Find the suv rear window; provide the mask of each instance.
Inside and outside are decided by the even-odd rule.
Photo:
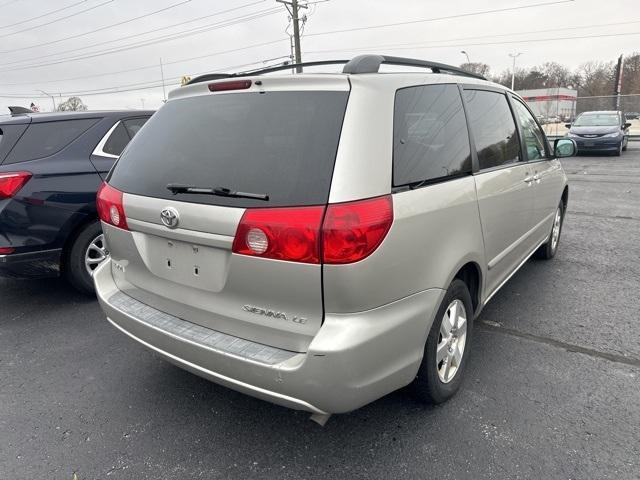
[[[323,204],[327,202],[341,128],[349,92],[323,91],[289,91],[258,93],[236,93],[198,96],[170,101],[163,106],[133,140],[118,161],[108,180],[111,185],[124,192],[159,198],[171,198],[189,202],[242,207],[263,207]],[[169,183],[192,185],[200,187],[222,187],[238,191],[269,195],[269,201],[190,194],[173,195],[166,187]]]
[[[5,163],[10,164],[46,157],[57,153],[77,138],[99,120],[92,117],[92,119],[81,119],[35,123],[31,124],[11,152]]]

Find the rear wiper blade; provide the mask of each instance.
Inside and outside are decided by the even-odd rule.
[[[237,198],[244,198],[268,201],[270,196],[267,194],[256,193],[235,191],[224,187],[216,187],[212,188],[206,187],[198,187],[193,185],[173,184],[169,184],[165,187],[175,195],[181,193],[199,194],[208,195]]]

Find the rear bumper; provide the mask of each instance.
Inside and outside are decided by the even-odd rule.
[[[60,271],[61,249],[46,250],[22,253],[16,253],[4,255],[0,255],[0,277],[21,278],[31,278],[54,277],[59,275]]]
[[[142,345],[155,351],[174,364],[217,383],[261,399],[291,408],[316,413],[341,413],[353,410],[408,384],[413,380],[422,359],[424,344],[436,310],[444,292],[439,289],[426,290],[390,304],[365,312],[345,314],[326,314],[325,321],[305,353],[291,352],[251,342],[193,324],[154,309],[126,296],[116,288],[111,272],[111,261],[106,261],[93,273],[98,299],[110,322],[117,328]],[[272,352],[266,356],[260,352]]]

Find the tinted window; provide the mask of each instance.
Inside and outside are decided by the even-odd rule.
[[[113,186],[125,192],[160,198],[176,198],[183,201],[245,207],[322,204],[327,202],[341,127],[348,96],[348,92],[308,92],[235,93],[200,96],[169,101],[153,116],[125,150],[112,172],[109,181]],[[225,187],[237,191],[268,194],[270,201],[189,194],[172,195],[165,186],[170,183],[193,185],[204,187]]]
[[[532,160],[541,159],[546,157],[545,144],[545,138],[540,128],[529,111],[521,102],[514,98],[513,103],[515,111],[519,119],[526,148],[526,151],[528,160]]]
[[[69,120],[31,124],[11,152],[5,163],[15,163],[49,156],[57,153],[78,137],[95,123],[98,119],[79,119],[77,120]]]
[[[474,138],[477,151],[480,169],[484,169],[516,162],[519,160],[519,147],[514,120],[505,95],[496,92],[475,90],[465,90],[465,96],[470,123]]]
[[[113,131],[107,140],[103,148],[103,152],[113,155],[119,156],[129,142],[130,138],[125,127],[122,122],[119,122],[117,126]]]
[[[395,96],[394,119],[393,184],[395,186],[425,181],[471,172],[470,146],[462,102],[457,85],[431,85],[400,89]]]
[[[124,125],[130,137],[133,138],[144,124],[145,124],[149,117],[143,118],[136,118],[123,120]]]

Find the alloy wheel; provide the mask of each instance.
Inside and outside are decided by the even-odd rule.
[[[90,276],[91,276],[96,268],[106,259],[109,254],[105,242],[104,235],[100,234],[90,243],[85,253],[85,267]]]
[[[453,379],[460,368],[465,350],[467,331],[467,322],[466,311],[463,302],[458,299],[454,299],[449,305],[442,319],[436,352],[436,366],[439,378],[444,383],[448,383]]]

